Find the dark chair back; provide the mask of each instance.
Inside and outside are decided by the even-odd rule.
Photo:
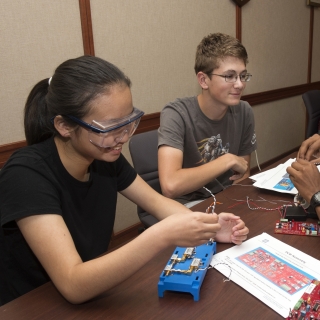
[[[320,112],[320,90],[312,90],[307,92],[302,95],[302,98],[306,107],[307,112],[308,116],[308,123],[306,131],[306,138],[308,138],[313,135],[313,134],[318,133],[319,128]]]
[[[134,167],[138,174],[154,189],[161,194],[161,190],[158,173],[158,137],[157,130],[153,130],[148,132],[137,134],[131,137],[129,144],[129,149]],[[139,218],[145,227],[148,227],[158,222],[158,220],[154,217],[138,206],[137,211]]]

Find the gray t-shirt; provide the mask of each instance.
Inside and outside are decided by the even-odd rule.
[[[251,107],[246,101],[240,101],[239,105],[229,107],[224,117],[220,120],[211,120],[202,112],[198,103],[197,97],[194,96],[175,100],[164,107],[161,113],[160,123],[160,127],[158,131],[158,146],[167,145],[180,150],[183,152],[183,168],[190,168],[198,166],[211,161],[226,153],[230,153],[240,156],[250,155],[257,147],[254,122],[254,115]],[[234,174],[229,170],[205,186],[215,194],[233,182],[229,178]],[[207,198],[211,194],[202,188],[194,192],[183,196],[175,200],[184,203],[195,200]]]

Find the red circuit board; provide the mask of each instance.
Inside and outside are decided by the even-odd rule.
[[[313,277],[292,266],[288,263],[276,256],[259,247],[236,258],[250,268],[283,290],[290,294],[294,294],[311,283]]]
[[[301,320],[305,319],[316,320],[320,319],[320,282],[317,280],[313,280],[305,292],[297,302],[287,318],[287,320],[294,319]]]
[[[320,236],[320,222],[318,221],[314,223],[305,222],[301,221],[289,221],[286,219],[280,219],[282,220],[276,222],[276,224],[274,232],[277,233],[293,235],[308,236]]]

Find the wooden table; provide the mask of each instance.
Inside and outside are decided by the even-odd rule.
[[[163,298],[158,298],[157,287],[159,277],[168,260],[171,256],[174,248],[168,248],[129,279],[106,293],[89,302],[79,305],[72,305],[64,299],[50,282],[5,305],[0,308],[0,319],[123,319],[237,319],[242,320],[283,319],[280,315],[233,282],[223,282],[224,276],[215,269],[208,270],[200,291],[200,299],[197,303],[189,293],[170,292],[166,291]],[[246,223],[250,230],[249,239],[264,232],[320,260],[320,237],[297,236],[274,234],[275,223],[279,218],[279,211],[250,210],[246,204],[237,202],[233,199],[245,200],[247,196],[256,201],[261,197],[268,200],[274,200],[278,203],[264,202],[255,202],[263,207],[272,209],[282,204],[279,200],[293,201],[293,196],[260,189],[250,186],[235,185],[216,195],[217,201],[223,203],[217,205],[216,212],[232,212],[240,216]],[[210,198],[192,209],[204,211],[212,201]],[[217,244],[217,251],[219,252],[231,247],[231,244]],[[251,180],[247,179],[242,182],[242,185],[251,185]]]

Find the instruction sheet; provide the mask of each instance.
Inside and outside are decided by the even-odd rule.
[[[320,279],[320,261],[280,241],[266,233],[264,233],[244,242],[240,246],[236,246],[214,255],[210,265],[270,307],[271,308],[285,318],[293,308],[296,303],[306,290],[313,279]]]

